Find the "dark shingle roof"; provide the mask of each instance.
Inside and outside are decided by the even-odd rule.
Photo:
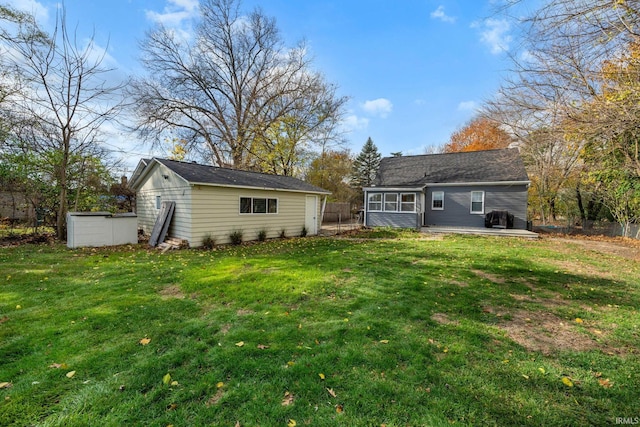
[[[517,149],[502,149],[496,150],[411,156],[382,158],[375,184],[380,187],[390,187],[394,186],[407,187],[421,187],[430,183],[468,183],[491,182],[518,182],[529,181],[524,165]]]
[[[221,186],[232,186],[247,187],[261,189],[271,189],[329,194],[331,192],[292,177],[266,174],[212,166],[186,162],[155,158],[155,160],[167,167],[187,181],[194,184],[207,184]]]

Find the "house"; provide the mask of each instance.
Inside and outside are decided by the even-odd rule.
[[[257,239],[260,232],[266,232],[268,238],[280,236],[283,231],[286,236],[300,236],[305,228],[307,235],[315,235],[319,231],[321,219],[321,209],[329,192],[292,177],[265,174],[157,158],[140,160],[131,178],[131,186],[137,193],[136,211],[138,219],[138,226],[150,235],[163,202],[175,201],[175,208],[167,236],[187,240],[192,247],[202,246],[202,239],[209,235],[218,243],[228,243],[230,234],[237,231],[241,232],[245,241]]]
[[[382,158],[374,186],[364,188],[365,200],[365,211],[364,224],[371,227],[386,226],[405,228],[418,228],[427,226],[485,227],[485,215],[493,211],[507,211],[513,215],[513,229],[527,229],[527,195],[530,182],[517,148],[482,151]]]

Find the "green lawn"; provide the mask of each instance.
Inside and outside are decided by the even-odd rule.
[[[69,250],[62,246],[30,245],[0,249],[0,425],[85,426],[151,425],[156,426],[296,426],[612,425],[618,417],[640,417],[638,386],[640,379],[640,266],[636,260],[592,250],[568,241],[452,236],[436,239],[419,234],[382,231],[344,239],[317,238],[276,240],[249,246],[161,253],[141,247]]]

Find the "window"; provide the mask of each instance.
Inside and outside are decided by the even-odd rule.
[[[241,197],[240,200],[240,213],[243,214],[247,214],[252,212],[251,205],[253,204],[251,203],[252,199],[251,198]]]
[[[432,210],[444,210],[444,192],[442,191],[436,191],[432,192]]]
[[[384,196],[384,210],[386,211],[390,211],[394,212],[398,210],[398,194],[396,193],[385,193]]]
[[[471,191],[471,214],[484,214],[484,191]]]
[[[405,212],[415,212],[416,204],[416,195],[413,193],[403,193],[405,194],[401,194],[400,211]]]
[[[277,212],[277,205],[278,207],[277,199],[267,199],[268,203],[267,209],[267,213],[274,214],[278,213]]]
[[[252,212],[255,213],[266,213],[267,211],[267,199],[258,198],[254,198],[253,201],[253,207]]]
[[[382,211],[382,193],[370,193],[368,196],[368,211]]]
[[[277,214],[278,208],[278,200],[276,199],[240,197],[240,214]]]
[[[161,207],[161,197],[162,196],[158,195],[155,200],[156,209],[160,209]]]

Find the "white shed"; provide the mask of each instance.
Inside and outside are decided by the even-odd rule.
[[[241,232],[245,241],[258,239],[258,235],[265,231],[268,238],[278,237],[283,231],[286,236],[300,236],[305,229],[307,235],[316,235],[320,229],[323,201],[330,192],[292,177],[266,174],[164,159],[141,160],[130,181],[132,188],[136,190],[138,224],[146,233],[150,234],[164,202],[175,202],[175,209],[168,232],[169,237],[187,240],[192,247],[201,246],[204,236],[210,236],[218,243],[228,243],[230,234],[236,231]]]
[[[135,244],[138,242],[137,233],[137,217],[135,213],[113,214],[109,212],[67,212],[67,246],[70,248],[87,247],[110,246],[126,244]]]

